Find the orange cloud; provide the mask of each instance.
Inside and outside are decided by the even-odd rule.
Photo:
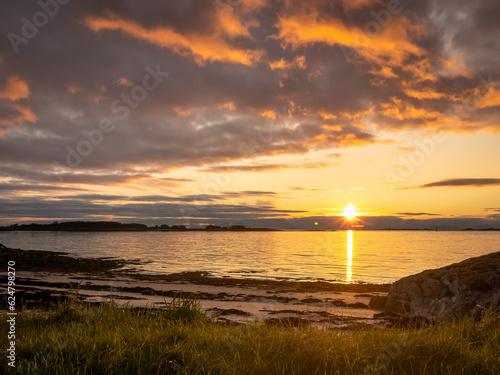
[[[442,66],[438,73],[443,76],[455,77],[459,76],[463,76],[471,78],[474,74],[473,70],[472,70],[466,66],[463,56],[453,58],[449,59],[443,57],[440,62]]]
[[[324,119],[322,120],[326,120],[337,119],[338,116],[333,114],[324,112],[320,112],[319,115]]]
[[[247,37],[251,38],[248,28],[250,26],[258,26],[258,24],[253,22],[248,23],[244,25],[239,18],[235,17],[234,13],[226,11],[219,13],[218,26],[223,33],[230,37]]]
[[[114,85],[123,86],[133,87],[134,85],[130,80],[125,77],[122,77],[113,82]]]
[[[429,111],[422,108],[417,108],[409,102],[405,102],[394,97],[392,97],[393,103],[386,103],[381,105],[382,110],[381,113],[386,116],[394,119],[401,120],[421,120],[425,121],[427,125],[431,125],[435,121],[441,122],[445,120],[444,116],[442,113],[434,111]]]
[[[189,110],[183,110],[179,107],[173,107],[172,109],[179,115],[183,117],[189,117],[191,115],[191,111]]]
[[[222,109],[226,109],[230,111],[231,111],[235,110],[235,106],[233,102],[225,102],[227,103],[222,103],[217,105],[217,108]]]
[[[36,115],[32,111],[32,110],[27,107],[16,104],[12,104],[12,108],[16,110],[18,114],[12,117],[0,119],[0,125],[7,126],[14,126],[22,124],[28,122],[34,123],[37,119]]]
[[[338,125],[322,125],[322,128],[327,130],[330,131],[334,132],[338,132],[342,131],[342,126]]]
[[[422,56],[425,51],[411,41],[411,36],[418,37],[424,33],[423,25],[415,25],[402,16],[393,16],[389,24],[385,27],[380,27],[380,33],[371,36],[359,28],[345,25],[340,19],[320,19],[317,13],[313,12],[309,14],[296,15],[280,17],[277,26],[279,32],[277,37],[284,48],[289,46],[294,49],[318,43],[324,43],[332,46],[337,45],[355,49],[361,58],[384,68],[380,71],[389,76],[394,76],[394,72],[386,67],[402,67],[406,59],[411,55]]]
[[[272,119],[276,119],[277,117],[276,112],[275,112],[271,110],[266,110],[259,113],[259,116],[264,117],[266,117]]]
[[[297,56],[294,60],[289,62],[283,59],[277,61],[271,62],[269,62],[269,65],[272,70],[279,69],[284,69],[297,68],[303,70],[307,68],[307,64],[306,61],[305,56]]]
[[[489,88],[489,89],[485,96],[484,96],[480,99],[478,104],[479,108],[491,107],[500,106],[500,90],[496,90],[492,88]]]
[[[446,95],[442,93],[437,92],[431,89],[425,89],[419,90],[407,88],[403,90],[406,95],[412,97],[422,100],[423,99],[437,99],[445,97]]]
[[[67,91],[72,94],[76,94],[80,93],[84,94],[84,96],[91,98],[98,105],[101,100],[106,99],[106,96],[100,95],[102,94],[95,93],[90,90],[86,89],[74,84],[71,85],[67,87]],[[100,90],[98,91],[106,91],[106,89],[104,85],[100,85],[98,89]]]
[[[19,99],[25,99],[29,97],[30,91],[27,82],[16,76],[12,76],[7,79],[5,87],[0,92],[0,99],[7,99],[7,105],[17,113],[9,115],[3,118],[0,118],[0,126],[12,126],[21,125],[27,122],[33,123],[37,121],[37,118],[30,108],[16,103]],[[0,136],[5,135],[5,129],[0,129]]]
[[[121,18],[115,15],[110,15],[107,17],[88,17],[84,19],[83,24],[93,31],[98,32],[104,30],[119,30],[123,33],[131,37],[165,48],[169,49],[182,56],[191,57],[200,67],[209,62],[217,61],[231,63],[238,63],[249,66],[255,65],[266,52],[262,50],[247,50],[234,48],[224,40],[224,32],[230,36],[247,36],[248,32],[243,30],[243,26],[235,20],[230,20],[229,16],[225,16],[226,12],[222,16],[220,21],[222,28],[213,35],[207,35],[189,34],[183,35],[179,33],[172,28],[167,26],[147,29],[135,22]]]
[[[69,93],[74,94],[81,92],[83,89],[80,87],[74,84],[73,84],[69,86],[68,87],[67,89]]]
[[[21,79],[17,76],[12,76],[7,79],[7,82],[3,90],[0,91],[0,99],[7,99],[12,101],[16,101],[20,99],[29,98],[30,92],[27,82]]]

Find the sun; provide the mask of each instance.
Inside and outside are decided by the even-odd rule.
[[[345,207],[343,212],[342,215],[348,219],[351,220],[353,220],[357,215],[356,211],[357,209],[354,204],[350,204]]]

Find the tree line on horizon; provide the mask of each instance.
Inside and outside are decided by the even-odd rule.
[[[148,231],[161,230],[180,231],[193,230],[188,228],[184,225],[157,225],[153,227],[148,227],[147,225],[138,223],[127,223],[96,221],[78,221],[62,222],[54,221],[56,222],[44,224],[35,223],[27,224],[13,224],[8,226],[0,227],[0,231],[86,231]],[[268,230],[268,228],[248,228],[243,225],[222,226],[212,225],[208,225],[204,228],[194,230],[218,231],[234,231],[257,230]]]

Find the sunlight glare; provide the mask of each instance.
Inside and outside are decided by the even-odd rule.
[[[354,219],[357,216],[356,209],[355,205],[351,204],[348,204],[344,209],[344,211],[342,215],[348,219],[350,220]]]
[[[346,277],[346,281],[351,283],[352,279],[352,267],[353,247],[353,232],[354,231],[351,230],[347,231],[347,260]]]

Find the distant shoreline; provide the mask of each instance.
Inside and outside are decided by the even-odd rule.
[[[240,230],[207,230],[202,228],[170,229],[157,229],[153,228],[143,229],[78,229],[22,229],[0,228],[0,232],[27,231],[54,232],[193,232],[246,232],[263,232],[261,231],[270,232],[268,231],[275,232],[286,231],[288,230],[283,230],[267,228],[248,228]],[[306,230],[298,230],[301,231],[308,231]]]
[[[379,229],[284,229],[262,228],[249,228],[234,230],[229,229],[225,230],[208,230],[204,228],[169,229],[148,228],[146,229],[87,229],[83,228],[63,229],[50,229],[52,228],[42,229],[39,228],[35,229],[18,229],[6,227],[0,227],[0,232],[90,232],[173,232],[213,232],[217,233],[224,232],[338,232],[352,230],[358,232],[382,232],[386,231],[390,232],[394,231],[407,232],[492,232],[496,232],[500,231],[500,228],[472,229],[473,228],[459,229],[441,229],[437,230],[433,229],[389,228]]]
[[[176,232],[195,231],[218,232],[269,231],[281,231],[277,229],[265,228],[254,228],[246,227],[242,225],[222,226],[209,225],[204,228],[188,228],[183,225],[172,225],[174,226],[165,225],[150,227],[144,224],[133,223],[129,224],[125,224],[117,222],[88,222],[78,221],[76,222],[56,222],[49,224],[21,224],[23,225],[14,224],[7,227],[0,227],[0,231],[62,231],[85,232],[149,232]]]

